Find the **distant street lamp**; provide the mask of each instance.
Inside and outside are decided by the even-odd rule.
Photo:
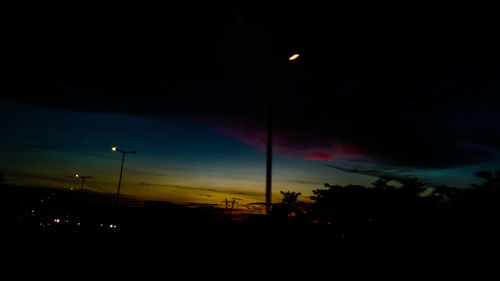
[[[117,151],[122,153],[122,160],[120,174],[119,180],[117,193],[116,198],[117,203],[119,199],[119,196],[120,190],[122,175],[124,162],[125,156],[125,154],[130,153],[130,154],[134,154],[137,152],[135,151],[123,151],[119,149],[116,147],[112,147],[112,151]]]
[[[84,187],[85,179],[92,178],[92,176],[84,176],[80,175],[77,173],[74,175],[70,176],[66,176],[67,178],[80,179],[80,178],[82,179],[81,184],[81,189],[83,192]],[[73,190],[72,186],[71,189],[72,190]]]
[[[273,138],[272,134],[273,128],[273,83],[272,79],[273,75],[272,62],[273,58],[271,56],[270,60],[269,79],[268,111],[267,126],[267,136],[266,159],[266,213],[269,214],[270,212],[272,197],[271,199],[272,187],[272,162]],[[288,60],[292,62],[296,60],[300,56],[297,53],[290,56]]]
[[[74,176],[77,178],[81,178],[82,180],[81,187],[81,191],[83,191],[84,187],[85,179],[92,178],[92,176],[84,176],[77,174]]]

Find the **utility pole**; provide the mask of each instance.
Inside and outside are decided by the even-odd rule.
[[[230,201],[229,201],[226,197],[224,201],[221,201],[221,206],[224,202],[225,204],[225,208],[228,213],[232,213],[232,211],[234,208],[235,204],[238,205],[239,205],[235,198],[231,198],[234,200]]]

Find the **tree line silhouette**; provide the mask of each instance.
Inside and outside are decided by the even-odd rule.
[[[298,201],[299,193],[287,191],[282,191],[282,202],[273,205],[271,215],[278,217],[293,217],[314,220],[314,223],[334,226],[345,231],[357,232],[374,230],[399,233],[411,231],[415,233],[426,234],[441,232],[450,233],[454,232],[469,233],[473,231],[484,230],[484,227],[493,226],[498,219],[497,215],[500,208],[500,169],[494,173],[490,172],[479,172],[475,175],[484,181],[480,184],[472,184],[470,188],[460,188],[443,185],[430,186],[423,183],[417,178],[392,178],[388,176],[381,176],[369,186],[357,185],[335,185],[325,184],[323,189],[314,189],[311,198],[312,203],[306,203]],[[394,186],[395,181],[400,184]]]
[[[443,185],[430,186],[423,183],[417,178],[393,178],[386,176],[380,177],[369,186],[357,185],[335,185],[325,184],[323,188],[312,190],[311,201],[300,201],[301,192],[281,191],[282,201],[271,205],[270,216],[250,216],[244,220],[238,220],[238,225],[246,230],[274,229],[296,232],[307,231],[311,229],[327,229],[326,233],[333,233],[341,237],[396,237],[414,235],[435,237],[440,234],[448,235],[465,234],[485,236],[497,233],[496,228],[500,206],[500,170],[495,172],[479,172],[475,175],[483,180],[481,184],[474,184],[467,188],[460,188]],[[147,202],[140,208],[107,204],[109,198],[90,193],[85,201],[81,202],[70,193],[53,189],[29,188],[16,188],[7,184],[5,178],[0,173],[0,185],[7,200],[0,207],[3,221],[16,228],[25,221],[19,221],[20,214],[33,221],[33,225],[37,230],[39,224],[62,214],[70,214],[72,219],[82,220],[82,225],[91,225],[91,221],[109,217],[113,223],[118,222],[121,230],[146,231],[166,231],[197,226],[216,227],[226,226],[219,219],[222,214],[215,209],[186,208],[172,204],[153,204]],[[224,214],[224,223],[229,218]],[[40,203],[40,198],[44,200],[48,202]],[[232,221],[231,214],[228,221]]]

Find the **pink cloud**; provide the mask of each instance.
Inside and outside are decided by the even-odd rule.
[[[299,136],[284,132],[276,132],[273,138],[273,153],[293,158],[298,158],[306,160],[326,161],[341,160],[346,160],[354,158],[358,158],[363,156],[362,150],[352,145],[341,144],[333,142],[317,144],[313,142],[305,140]],[[228,125],[220,125],[215,128],[220,133],[238,140],[261,151],[266,151],[266,146],[267,136],[264,130],[252,128],[244,128]]]
[[[308,160],[325,160],[330,161],[334,159],[331,154],[321,153],[318,152],[318,153],[309,154],[304,156],[303,159]]]
[[[361,149],[357,147],[349,145],[338,145],[337,147],[336,145],[336,150],[337,150],[342,153],[346,154],[357,155],[363,155],[363,153]]]

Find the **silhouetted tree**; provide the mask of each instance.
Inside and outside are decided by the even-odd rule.
[[[467,191],[465,196],[467,200],[467,206],[480,209],[498,209],[500,200],[500,170],[497,170],[494,175],[493,173],[484,171],[476,173],[477,177],[484,179],[484,182],[481,184],[473,184],[471,185],[473,188]]]
[[[419,195],[426,190],[425,185],[417,178],[404,178],[398,180],[402,185],[400,189],[401,195],[399,199],[401,204],[404,204],[400,206],[407,208],[405,209],[417,207],[418,203],[422,201]]]
[[[446,185],[437,185],[439,186],[435,186],[431,194],[433,197],[437,197],[444,200],[452,200],[457,199],[458,195],[459,197],[460,192],[457,188],[453,187],[450,187]]]
[[[400,179],[399,181],[402,185],[401,189],[409,196],[417,196],[424,191],[425,191],[424,184],[420,182],[418,178],[403,178],[405,179]]]
[[[373,188],[383,190],[388,190],[388,189],[392,190],[396,187],[388,185],[388,181],[389,183],[392,179],[392,178],[388,176],[382,175],[377,180],[372,183]]]
[[[4,178],[3,174],[0,173],[0,186],[1,186],[6,182],[8,181]]]
[[[282,202],[283,204],[292,205],[293,205],[297,202],[298,198],[301,194],[299,191],[299,193],[287,191],[285,191],[287,192],[281,191],[279,192],[283,195]]]
[[[494,175],[490,172],[485,171],[479,172],[478,171],[475,175],[485,180],[481,185],[479,185],[473,184],[472,186],[476,188],[482,189],[486,189],[492,191],[498,191],[500,188],[500,170],[497,170]]]
[[[272,207],[271,213],[276,216],[291,216],[292,214],[299,215],[303,213],[302,206],[304,205],[300,203],[302,202],[298,202],[298,198],[301,194],[300,192],[280,191],[282,195],[282,202],[278,204],[274,204]]]
[[[311,196],[311,200],[315,201],[314,206],[315,215],[321,220],[330,222],[334,221],[337,226],[346,225],[354,223],[358,223],[366,220],[370,215],[376,204],[376,200],[375,191],[371,188],[359,185],[349,185],[345,186],[324,184],[329,189],[321,189],[313,190],[313,196]]]
[[[314,207],[315,215],[322,220],[326,220],[334,222],[338,226],[345,229],[359,229],[367,226],[376,220],[379,224],[383,223],[387,226],[394,227],[399,224],[416,224],[416,218],[419,218],[420,222],[425,221],[431,213],[417,207],[432,207],[434,198],[428,197],[423,198],[420,194],[427,189],[425,185],[416,178],[406,178],[396,180],[403,185],[399,187],[389,185],[389,181],[394,180],[389,177],[384,176],[373,182],[371,187],[359,185],[348,185],[344,186],[324,184],[327,189],[319,189],[313,190],[313,195],[310,199],[314,201]]]

